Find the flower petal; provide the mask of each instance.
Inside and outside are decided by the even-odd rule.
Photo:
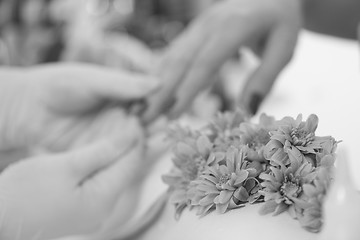
[[[192,158],[194,155],[195,157],[196,152],[192,147],[187,144],[183,142],[179,142],[176,144],[175,153],[176,153],[181,156],[188,156]]]
[[[248,171],[244,170],[240,170],[239,174],[237,176],[235,181],[234,186],[238,187],[238,186],[242,185],[242,184],[247,178],[249,174]]]
[[[209,194],[207,195],[199,201],[199,205],[203,206],[207,206],[207,205],[215,203],[214,202],[214,200],[217,195],[218,194]]]
[[[267,160],[271,160],[280,165],[285,164],[289,163],[288,162],[289,157],[288,154],[285,153],[283,149],[277,149],[277,151],[273,154],[271,158]]]
[[[333,167],[334,165],[335,160],[334,156],[329,154],[330,155],[325,155],[322,159],[321,157],[320,166],[327,167]]]
[[[202,191],[208,194],[211,193],[217,193],[220,191],[218,190],[217,189],[215,185],[213,185],[200,184],[196,186],[196,189],[200,191]]]
[[[314,133],[316,131],[318,124],[319,119],[318,119],[317,115],[313,114],[311,114],[307,119],[305,125],[304,130],[309,133],[312,132]]]
[[[289,205],[288,205],[283,202],[281,202],[276,208],[273,214],[273,216],[276,216],[286,211],[289,207]]]
[[[209,210],[216,204],[209,204],[211,205],[203,206],[199,206],[197,210],[197,213],[196,214],[202,217],[209,213]]]
[[[303,190],[306,195],[310,197],[317,195],[317,193],[316,189],[313,185],[309,184],[304,184],[303,186]]]
[[[273,182],[277,182],[275,177],[269,174],[263,173],[261,173],[259,177],[261,179],[267,181]]]
[[[187,198],[186,199],[186,194],[185,190],[178,190],[172,193],[170,198],[169,201],[170,202],[174,204],[182,202],[185,202]]]
[[[212,144],[207,136],[202,135],[202,136],[199,137],[196,142],[197,148],[198,150],[202,156],[208,156],[212,148]]]
[[[232,196],[234,192],[232,191],[224,190],[220,192],[218,200],[220,204],[224,204],[228,202],[229,202],[229,201]]]
[[[264,215],[274,212],[276,208],[278,205],[274,200],[270,200],[270,201],[265,202],[261,207],[259,211],[260,214],[263,215]]]
[[[225,159],[226,155],[224,152],[215,152],[215,158],[217,163]]]
[[[200,176],[202,177],[202,178],[207,180],[212,183],[215,184],[219,181],[218,180],[216,177],[210,175],[204,174]]]
[[[282,183],[284,180],[284,176],[283,172],[279,169],[275,167],[270,167],[271,170],[274,175],[275,178],[278,183]]]
[[[216,208],[217,212],[221,214],[225,213],[229,205],[229,202],[228,202],[224,204],[216,204]]]
[[[271,191],[278,191],[281,186],[281,183],[266,181],[264,182],[262,182],[261,185],[262,186],[265,188],[266,188]]]
[[[275,134],[271,136],[271,140],[275,140],[281,143],[282,144],[284,144],[286,139],[285,135],[281,134]]]

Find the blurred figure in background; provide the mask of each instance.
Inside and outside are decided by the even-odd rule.
[[[112,61],[106,59],[105,55],[110,53],[106,51],[109,48],[115,48],[112,53],[116,54],[118,49],[126,49],[120,40],[116,47],[112,45],[108,46],[107,38],[110,33],[106,28],[106,18],[113,12],[117,15],[118,25],[121,25],[125,18],[132,13],[132,1],[117,1],[120,11],[115,10],[115,1],[103,1],[94,0],[82,1],[34,0],[14,0],[0,0],[0,34],[4,47],[7,47],[8,57],[7,64],[21,66],[27,66],[42,63],[66,60],[73,61],[81,61],[101,63],[104,65]],[[125,50],[117,54],[120,59],[127,57],[121,55]],[[134,46],[137,42],[133,38]],[[114,60],[113,57],[108,57]]]
[[[41,63],[64,61],[93,63],[118,68],[126,69],[133,72],[156,74],[154,67],[163,54],[165,47],[182,32],[191,20],[218,0],[198,0],[194,1],[186,0],[87,0],[76,1],[68,0],[28,0],[22,1],[0,0],[0,9],[0,63],[19,66],[29,66]],[[222,88],[221,74],[214,74],[214,82],[218,83],[213,92],[217,94],[223,103],[227,102],[229,98]],[[222,109],[227,109],[229,104],[225,104]]]
[[[1,54],[5,53],[8,59],[6,59],[6,64],[13,65],[23,66],[46,62],[57,61],[63,48],[63,37],[62,35],[63,27],[62,23],[55,21],[48,10],[52,0],[29,0],[25,1],[19,0],[0,0],[0,37],[4,45]]]
[[[185,0],[173,0],[169,1],[159,0],[84,0],[80,1],[62,0],[0,0],[0,37],[10,53],[9,63],[13,65],[27,65],[64,60],[93,62],[111,64],[117,60],[115,56],[104,57],[108,55],[117,55],[125,61],[129,58],[149,58],[152,49],[159,49],[165,46],[178,35],[200,10],[211,4],[215,0],[199,0],[195,1]]]

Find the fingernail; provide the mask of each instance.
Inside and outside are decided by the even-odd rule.
[[[129,108],[129,113],[135,115],[139,116],[143,114],[147,108],[148,107],[148,103],[145,99],[141,99],[132,103],[131,104]]]
[[[163,112],[167,112],[175,105],[176,101],[176,97],[172,97],[166,102],[165,102],[162,108]]]

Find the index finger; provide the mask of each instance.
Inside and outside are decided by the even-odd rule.
[[[214,83],[216,79],[214,76],[215,74],[227,60],[237,52],[239,48],[251,35],[252,28],[248,27],[244,24],[238,23],[236,28],[238,28],[242,30],[234,32],[234,28],[229,27],[225,29],[221,23],[218,28],[215,28],[213,34],[204,41],[202,48],[193,61],[193,63],[186,76],[183,83],[179,88],[176,94],[178,100],[170,113],[170,118],[174,118],[178,116],[189,107],[189,106],[198,93]]]
[[[174,96],[177,87],[181,85],[184,78],[192,64],[195,57],[200,50],[202,45],[208,34],[208,30],[205,25],[206,23],[203,18],[199,18],[192,23],[170,46],[162,60],[161,63],[156,71],[162,82],[162,87],[157,93],[148,98],[148,107],[142,117],[143,123],[149,123],[156,119],[161,114],[168,111],[176,100]]]
[[[159,82],[155,77],[147,75],[122,71],[115,69],[89,64],[67,63],[65,64],[54,64],[44,65],[33,69],[35,77],[41,80],[40,87],[44,88],[46,106],[56,111],[70,113],[82,113],[91,110],[108,101],[118,102],[131,101],[141,99],[157,90],[159,86]]]
[[[294,49],[296,45],[298,34],[300,27],[283,25],[284,26],[278,26],[270,35],[266,45],[262,60],[259,66],[249,78],[241,92],[239,104],[246,108],[251,114],[255,114],[261,102],[269,93],[278,75],[290,61],[293,55]]]

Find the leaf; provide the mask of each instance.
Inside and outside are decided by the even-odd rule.
[[[234,193],[234,197],[242,202],[247,202],[249,197],[249,195],[247,191],[244,187],[239,187]]]
[[[247,179],[246,180],[244,185],[243,183],[243,185],[247,191],[251,191],[254,187],[258,185],[258,181],[254,178],[249,178]]]

